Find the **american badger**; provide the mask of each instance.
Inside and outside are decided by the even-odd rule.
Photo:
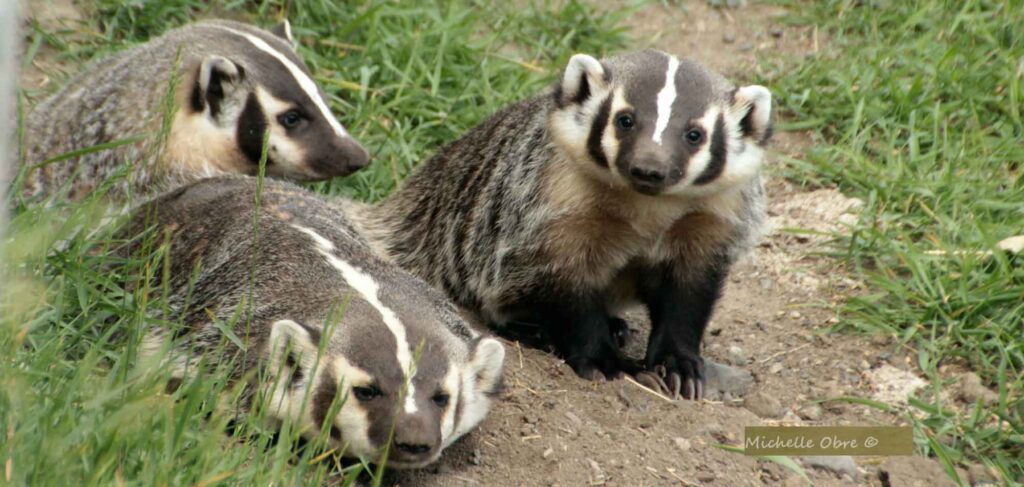
[[[229,176],[204,180],[173,190],[134,210],[128,230],[137,235],[147,228],[168,236],[169,267],[165,271],[171,322],[180,324],[180,329],[154,328],[144,337],[143,356],[166,353],[176,379],[184,379],[201,362],[237,360],[236,379],[251,370],[266,370],[282,380],[268,382],[261,388],[250,385],[249,408],[254,394],[270,399],[270,415],[290,419],[312,437],[322,427],[329,428],[331,441],[348,455],[378,462],[393,426],[394,435],[386,465],[396,467],[418,467],[436,460],[445,447],[477,425],[485,417],[500,382],[505,349],[496,339],[483,337],[470,328],[443,294],[419,279],[377,258],[342,213],[311,193],[285,182],[267,180],[259,197],[255,177]],[[225,325],[247,346],[245,352],[224,336]],[[329,414],[335,400],[342,405],[331,420]]]
[[[697,64],[652,49],[599,60],[587,55],[572,56],[559,82],[551,92],[504,109],[429,159],[383,204],[360,211],[359,221],[379,252],[446,291],[457,303],[479,312],[493,325],[524,323],[541,326],[555,348],[582,378],[601,379],[641,369],[621,358],[613,336],[615,316],[626,304],[638,302],[647,307],[653,324],[642,369],[661,378],[661,386],[675,395],[700,398],[704,387],[703,362],[699,353],[703,333],[732,262],[759,237],[764,216],[765,198],[759,174],[765,144],[770,135],[771,94],[762,86],[733,87],[723,78]]]
[[[23,197],[68,193],[73,200],[82,197],[129,163],[134,167],[129,177],[111,190],[114,197],[123,197],[132,192],[153,194],[196,178],[228,173],[256,174],[265,132],[269,132],[267,170],[268,175],[302,181],[319,180],[348,174],[367,165],[368,153],[338,122],[302,60],[296,54],[287,20],[271,32],[232,21],[207,21],[181,27],[137,47],[93,63],[57,93],[40,104],[27,117],[23,146],[26,175]],[[138,137],[142,140],[46,164],[47,160],[70,152]],[[166,139],[161,141],[160,132],[166,130]]]

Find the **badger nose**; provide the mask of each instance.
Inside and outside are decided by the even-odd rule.
[[[346,137],[343,142],[340,154],[345,160],[345,170],[349,174],[364,168],[369,164],[370,158],[368,151],[360,144],[351,137]]]
[[[631,177],[638,182],[652,184],[661,184],[667,179],[667,172],[665,169],[648,165],[635,165],[630,168],[629,172]]]
[[[405,454],[412,455],[418,455],[429,452],[432,448],[426,444],[402,443],[396,443],[396,448],[401,452]]]

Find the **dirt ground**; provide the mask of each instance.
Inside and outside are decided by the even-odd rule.
[[[787,231],[799,228],[823,233],[843,231],[844,222],[856,221],[861,202],[831,189],[802,190],[776,177],[768,176],[772,232],[732,273],[705,340],[705,356],[738,377],[725,379],[721,392],[702,402],[668,400],[626,380],[595,384],[578,379],[564,362],[545,352],[507,341],[506,386],[498,403],[481,427],[451,447],[437,464],[418,471],[388,473],[385,485],[523,485],[536,486],[605,485],[639,486],[650,485],[808,485],[807,481],[776,463],[724,450],[717,445],[742,446],[744,426],[780,424],[866,425],[900,424],[902,418],[857,405],[818,400],[843,396],[874,397],[896,403],[905,399],[907,391],[922,384],[915,374],[908,353],[881,337],[870,338],[824,332],[835,321],[834,308],[847,297],[862,290],[862,285],[846,276],[837,262],[821,256],[829,237]],[[786,26],[782,9],[755,4],[716,10],[703,1],[690,1],[681,6],[651,2],[631,19],[639,47],[649,45],[707,64],[732,79],[749,80],[760,56],[782,53],[796,60],[827,45],[814,28]],[[813,485],[954,485],[934,460],[919,457],[859,458],[822,469],[803,461]],[[813,141],[809,134],[777,133],[768,165],[778,164],[782,156],[800,158]],[[46,25],[78,14],[67,0],[30,2]],[[636,332],[629,347],[632,354],[641,355],[647,326],[640,312],[628,317]],[[46,86],[47,56],[22,75],[23,86]]]

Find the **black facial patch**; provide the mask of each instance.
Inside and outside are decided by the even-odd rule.
[[[588,152],[598,165],[602,167],[608,167],[608,160],[603,150],[601,142],[609,120],[611,104],[611,95],[601,103],[596,116],[591,126],[587,141]]]
[[[263,139],[267,126],[265,115],[254,93],[250,93],[238,120],[237,131],[237,138],[240,149],[253,164],[258,164],[262,153]],[[270,162],[268,158],[268,166]]]
[[[328,413],[338,391],[337,386],[337,380],[330,371],[325,369],[321,382],[312,399],[313,400],[311,412],[314,420],[318,426],[322,426],[327,417]],[[332,425],[331,436],[335,435],[335,429]],[[340,438],[340,431],[338,435]]]
[[[699,185],[706,184],[718,178],[724,170],[726,162],[727,150],[725,136],[725,125],[723,115],[720,113],[716,119],[713,132],[711,137],[709,150],[711,158],[707,166],[703,172],[694,182],[695,185]]]
[[[299,358],[294,350],[290,350],[286,357],[286,365],[291,371],[290,377],[288,379],[288,387],[293,389],[300,384],[304,376],[304,372],[299,363]]]
[[[205,107],[202,94],[201,86],[197,75],[196,80],[193,86],[190,96],[190,105],[193,111],[197,113],[202,112]]]

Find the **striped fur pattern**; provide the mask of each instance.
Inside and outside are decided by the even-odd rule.
[[[704,329],[731,264],[760,237],[766,201],[759,174],[764,146],[770,135],[771,95],[761,86],[736,87],[696,63],[649,49],[603,60],[584,55],[573,56],[555,90],[506,108],[430,158],[382,205],[361,211],[360,224],[379,252],[446,291],[458,304],[477,311],[492,325],[527,324],[541,327],[554,346],[579,375],[596,380],[642,369],[657,374],[672,392],[698,398],[703,384],[703,364],[699,352]],[[643,364],[629,364],[619,356],[611,323],[623,306],[640,302],[648,308],[654,325]]]
[[[169,281],[156,283],[155,290],[167,285],[170,316],[161,317],[177,326],[151,328],[144,337],[143,354],[169,360],[176,381],[186,380],[199,364],[233,362],[235,380],[256,369],[273,378],[260,387],[249,383],[246,404],[251,407],[254,396],[269,400],[266,410],[277,419],[291,419],[308,437],[327,427],[333,444],[346,454],[377,462],[394,426],[394,437],[387,464],[393,467],[419,467],[437,459],[442,450],[482,421],[500,384],[504,352],[502,344],[471,329],[443,294],[419,279],[378,258],[341,212],[310,192],[285,182],[268,180],[262,191],[258,222],[254,227],[257,193],[255,177],[231,176],[203,180],[174,190],[135,210],[129,228],[134,236],[148,228],[169,238],[169,268],[165,270]],[[226,337],[222,327],[229,327],[245,346],[244,351]],[[335,403],[343,401],[331,424],[324,426]]]
[[[287,20],[273,32],[230,21],[206,21],[181,27],[139,46],[91,64],[60,91],[38,105],[27,117],[23,149],[27,175],[22,196],[31,197],[66,194],[72,199],[80,199],[129,164],[132,170],[124,182],[114,187],[111,195],[119,199],[131,194],[152,194],[198,178],[224,174],[255,174],[258,169],[265,133],[269,131],[267,175],[306,182],[350,174],[368,164],[368,152],[350,135],[329,110],[326,99],[295,52]],[[140,136],[138,142],[50,163],[36,170],[29,169],[61,154]],[[172,106],[170,115],[165,105],[169,95]]]

